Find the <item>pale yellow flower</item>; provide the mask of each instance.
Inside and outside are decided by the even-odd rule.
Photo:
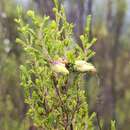
[[[53,62],[51,65],[52,72],[53,70],[56,74],[57,73],[65,75],[69,74],[69,72],[65,66],[66,65],[60,62]]]
[[[92,64],[87,62],[83,60],[79,60],[75,61],[74,69],[79,72],[96,72],[96,68],[95,68],[93,64],[92,66]]]

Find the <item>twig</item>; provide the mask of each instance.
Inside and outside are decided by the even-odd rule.
[[[97,111],[96,113],[96,117],[99,129],[100,130],[102,130],[102,128],[100,124],[100,121],[99,116]]]

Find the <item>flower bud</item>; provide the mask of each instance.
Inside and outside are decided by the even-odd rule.
[[[75,62],[74,69],[79,72],[94,72],[95,73],[96,72],[96,68],[90,63],[87,62],[83,60],[78,60],[76,61]]]

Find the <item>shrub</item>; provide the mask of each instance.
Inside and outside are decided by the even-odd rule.
[[[21,85],[24,89],[25,95],[25,101],[29,106],[28,115],[33,121],[35,125],[42,128],[46,130],[88,130],[93,130],[92,120],[95,114],[90,117],[88,115],[88,106],[86,100],[85,92],[83,87],[83,78],[85,74],[91,72],[96,74],[96,68],[90,63],[88,61],[95,53],[89,48],[94,44],[96,40],[94,39],[90,42],[88,41],[89,33],[90,16],[88,16],[84,34],[80,36],[82,43],[82,47],[78,46],[74,39],[73,35],[73,24],[67,22],[64,9],[62,6],[59,8],[58,2],[55,0],[55,7],[53,11],[55,15],[55,20],[50,19],[49,16],[39,17],[41,16],[36,15],[34,11],[29,10],[27,13],[26,22],[22,21],[22,16],[14,20],[18,23],[18,29],[20,33],[20,37],[15,40],[21,44],[25,52],[25,63],[20,67],[21,71]]]

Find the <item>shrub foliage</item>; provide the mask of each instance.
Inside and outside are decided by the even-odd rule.
[[[94,113],[90,118],[88,115],[88,106],[86,100],[85,92],[83,86],[83,79],[84,75],[90,72],[92,73],[96,73],[95,67],[87,61],[95,54],[90,48],[94,44],[96,40],[94,39],[91,41],[88,40],[89,34],[90,16],[87,17],[87,21],[86,26],[84,30],[84,34],[79,37],[82,43],[82,47],[79,46],[74,39],[73,30],[73,24],[67,22],[64,9],[61,5],[60,9],[57,1],[55,1],[55,7],[53,11],[55,15],[55,19],[53,20],[48,17],[50,16],[39,17],[41,16],[36,15],[34,11],[29,10],[27,13],[26,19],[22,20],[22,16],[14,20],[18,23],[18,30],[20,34],[19,38],[16,39],[17,42],[21,44],[25,52],[25,63],[20,67],[21,73],[21,85],[24,89],[25,95],[25,103],[29,104],[28,116],[32,119],[36,126],[40,127],[46,130],[93,130],[92,119],[94,117]]]

